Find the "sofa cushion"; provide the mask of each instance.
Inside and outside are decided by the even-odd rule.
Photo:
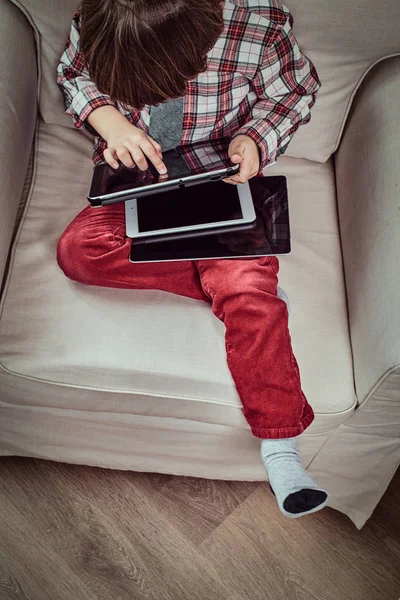
[[[86,203],[86,194],[91,172],[91,142],[77,131],[42,122],[38,133],[34,185],[14,248],[10,271],[2,303],[0,327],[0,361],[4,374],[0,379],[0,396],[4,402],[79,410],[85,394],[84,410],[146,415],[158,418],[170,417],[249,430],[241,410],[241,404],[226,364],[223,324],[214,316],[208,304],[158,291],[137,291],[88,287],[68,280],[57,266],[55,255],[57,240],[68,223]],[[354,403],[352,365],[336,210],[333,165],[283,157],[270,174],[284,173],[288,178],[293,236],[293,253],[281,259],[281,284],[291,300],[291,332],[302,375],[304,389],[317,415],[313,428],[332,429],[346,418]],[[20,379],[31,380],[36,399],[26,390],[15,393]],[[37,387],[43,387],[38,401]]]
[[[400,4],[399,0],[322,0],[288,0],[287,4],[295,18],[295,33],[301,48],[314,62],[322,82],[318,100],[313,110],[311,124],[301,128],[292,141],[287,152],[289,156],[324,162],[336,149],[352,99],[361,81],[373,64],[383,58],[400,52],[400,38],[398,34],[398,25],[400,21]],[[41,76],[40,107],[41,113],[47,123],[73,126],[71,120],[64,114],[63,99],[56,83],[56,68],[70,27],[72,16],[78,4],[77,0],[13,0],[25,13],[35,28],[40,59]],[[256,6],[269,0],[244,0],[244,4]]]

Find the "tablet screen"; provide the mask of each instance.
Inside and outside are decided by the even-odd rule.
[[[288,198],[286,178],[282,176],[252,178],[249,182],[254,205],[256,209],[256,223],[249,228],[226,233],[211,233],[206,236],[160,241],[153,243],[139,242],[131,245],[131,262],[153,262],[183,260],[197,260],[210,258],[226,258],[277,255],[289,253],[291,248]],[[231,187],[226,184],[222,184],[226,188]]]
[[[160,176],[151,163],[149,163],[149,169],[145,171],[140,171],[137,167],[130,169],[120,166],[117,170],[112,168],[107,164],[98,165],[94,170],[89,196],[93,198],[101,197],[113,193],[127,191],[156,183],[168,179],[178,179],[189,176],[191,172],[187,164],[181,156],[175,151],[164,152],[163,159],[168,171],[168,176]]]
[[[137,199],[138,228],[140,233],[177,228],[210,223],[216,223],[235,220],[239,220],[243,218],[237,187],[220,182],[211,182],[205,185],[190,187],[190,194],[182,190],[173,190],[151,196]]]

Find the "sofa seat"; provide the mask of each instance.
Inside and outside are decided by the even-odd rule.
[[[37,132],[33,184],[14,247],[2,305],[0,325],[0,397],[4,428],[0,453],[28,455],[134,470],[153,470],[151,460],[137,459],[141,449],[137,444],[130,460],[128,451],[116,451],[124,435],[126,444],[146,439],[148,456],[148,438],[170,437],[171,453],[165,471],[210,477],[253,479],[265,479],[265,473],[254,456],[257,445],[242,414],[240,401],[226,364],[223,324],[213,315],[208,304],[158,291],[135,291],[88,287],[68,280],[57,266],[55,255],[57,239],[73,217],[86,205],[86,194],[91,174],[91,141],[88,136],[65,127],[41,123]],[[333,162],[322,164],[301,159],[283,157],[266,173],[287,175],[292,228],[292,254],[281,258],[280,284],[288,294],[291,306],[290,328],[306,394],[316,413],[315,421],[301,438],[304,459],[309,462],[333,430],[346,420],[355,407],[352,363],[337,216]],[[229,437],[236,448],[242,468],[215,462],[210,443],[207,457],[207,433],[218,438]],[[177,449],[189,433],[191,450],[184,452],[203,463],[194,471]],[[36,426],[41,429],[41,441],[35,446]],[[46,430],[46,419],[53,415],[51,432]],[[199,434],[199,448],[194,442],[196,430]],[[26,410],[30,416],[23,425]],[[171,457],[176,454],[175,468]]]

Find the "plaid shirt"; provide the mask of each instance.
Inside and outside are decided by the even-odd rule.
[[[194,80],[186,82],[182,136],[179,148],[193,168],[217,162],[211,158],[207,148],[211,148],[218,153],[225,151],[231,139],[240,134],[246,134],[258,144],[261,160],[260,171],[286,150],[291,138],[300,125],[310,121],[310,111],[320,84],[314,66],[300,51],[292,30],[293,20],[287,8],[278,0],[226,0],[224,7],[224,31],[208,55],[208,69]],[[58,67],[58,84],[63,92],[67,114],[71,116],[77,128],[84,128],[93,134],[97,133],[85,122],[90,113],[101,105],[113,105],[133,124],[148,133],[150,118],[150,107],[146,105],[141,112],[131,107],[127,110],[99,91],[90,79],[79,45],[80,33],[80,12],[74,15],[70,34]],[[108,144],[100,137],[96,135],[93,156],[94,163],[104,162],[103,153]]]

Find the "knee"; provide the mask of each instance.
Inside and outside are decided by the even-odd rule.
[[[213,278],[213,287],[225,295],[240,297],[244,302],[246,296],[261,293],[268,293],[276,296],[277,288],[277,270],[268,257],[265,259],[258,259],[231,261],[227,261],[221,265],[222,267],[217,277]]]
[[[62,234],[57,245],[57,262],[66,276],[75,281],[89,285],[101,285],[100,279],[107,273],[107,257],[115,250],[125,244],[125,236],[121,234],[112,227],[100,227],[86,223],[72,222]]]
[[[71,279],[79,282],[86,283],[88,274],[86,262],[86,254],[84,250],[85,242],[85,231],[82,229],[78,229],[71,224],[63,233],[60,238],[57,245],[57,261],[59,266],[66,276]]]
[[[268,314],[273,315],[277,318],[285,318],[287,314],[286,304],[277,293],[277,266],[269,260],[256,259],[244,261],[220,261],[214,264],[210,264],[210,269],[205,265],[201,265],[201,276],[203,288],[211,299],[213,304],[213,309],[216,315],[223,320],[227,311],[242,311],[247,317],[251,315],[262,316]]]

